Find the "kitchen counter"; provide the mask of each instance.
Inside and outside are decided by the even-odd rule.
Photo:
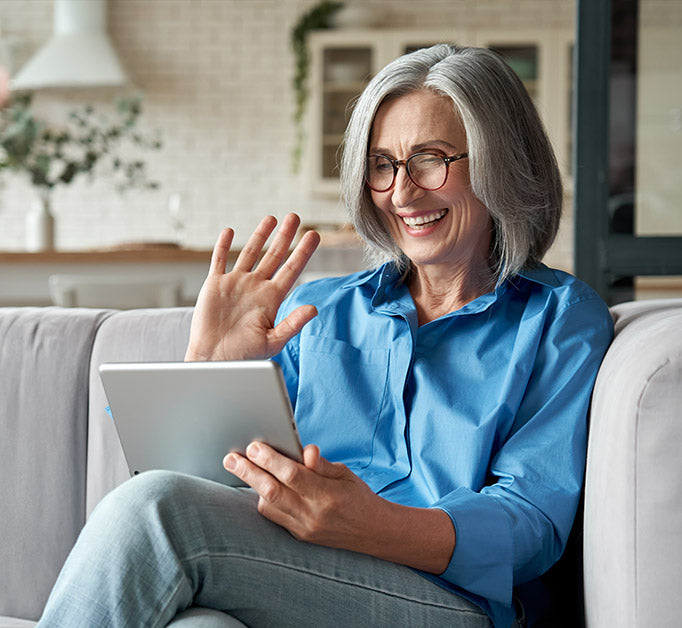
[[[114,276],[123,278],[132,274],[136,277],[144,276],[155,279],[180,279],[182,283],[182,304],[193,304],[208,270],[211,256],[211,250],[184,249],[176,246],[160,245],[131,245],[100,249],[75,251],[17,252],[0,251],[0,306],[51,305],[48,283],[49,277],[55,274],[82,275],[101,277]],[[239,251],[233,251],[230,257],[235,259]]]
[[[92,277],[144,277],[152,279],[180,279],[182,286],[181,300],[183,305],[193,305],[208,271],[212,250],[188,249],[162,243],[120,245],[110,248],[74,251],[18,252],[0,251],[0,306],[44,306],[52,303],[49,291],[49,276],[56,274],[78,275]],[[322,244],[309,263],[303,280],[334,274],[339,275],[360,270],[364,267],[362,249],[357,241],[327,239],[323,238]],[[235,249],[230,252],[228,262],[234,262],[241,250]]]
[[[168,262],[193,262],[198,261],[206,263],[210,262],[211,250],[187,249],[165,246],[148,246],[143,248],[125,247],[114,247],[107,249],[99,249],[72,251],[18,252],[0,251],[0,265],[11,264],[92,264],[123,263]],[[234,252],[235,258],[238,252]]]

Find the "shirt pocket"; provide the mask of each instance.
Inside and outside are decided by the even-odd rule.
[[[303,336],[300,342],[300,378],[298,396],[295,412],[298,429],[304,444],[313,443],[319,446],[323,456],[333,461],[342,462],[352,468],[368,467],[372,459],[373,441],[388,389],[389,360],[390,350],[385,348],[360,349],[348,343],[335,339],[316,336]]]

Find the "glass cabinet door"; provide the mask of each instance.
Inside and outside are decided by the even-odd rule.
[[[571,105],[572,99],[572,55],[573,33],[564,29],[545,30],[541,33],[530,30],[503,33],[490,31],[478,33],[477,45],[486,47],[498,52],[521,79],[538,110],[546,127],[555,150],[567,190],[572,188],[571,158],[572,150],[571,137],[572,115]]]
[[[363,90],[372,74],[373,53],[371,47],[362,46],[358,47],[334,47],[323,50],[322,67],[321,140],[321,179],[338,179],[339,150],[343,139],[343,134],[348,123],[352,102]]]
[[[525,86],[532,99],[537,103],[538,95],[538,69],[539,51],[537,45],[499,45],[492,43],[488,47],[499,53],[520,78]]]

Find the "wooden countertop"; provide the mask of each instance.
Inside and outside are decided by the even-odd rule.
[[[11,251],[0,251],[0,264],[91,264],[157,262],[161,263],[174,262],[210,262],[212,249],[194,249],[182,248],[171,243],[155,243],[133,243],[95,249],[73,250],[60,250],[37,252]],[[358,237],[343,232],[321,232],[321,248],[330,250],[361,247]],[[235,261],[240,252],[239,247],[230,251],[228,261]]]
[[[40,252],[22,252],[0,251],[0,264],[54,264],[85,263],[90,264],[111,263],[170,262],[210,262],[212,250],[194,249],[187,249],[169,246],[144,246],[142,247],[117,247],[87,250],[62,251],[60,250]],[[239,251],[231,251],[230,259],[235,259]]]

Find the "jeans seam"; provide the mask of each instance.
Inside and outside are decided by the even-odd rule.
[[[469,614],[487,616],[484,610],[457,609],[442,603],[427,601],[405,594],[393,592],[378,587],[374,587],[340,577],[334,577],[291,564],[262,557],[247,556],[238,553],[222,552],[199,553],[191,557],[186,557],[183,562],[190,562],[207,557],[218,558],[228,558],[262,563],[302,573],[325,580],[359,588],[390,597],[429,607]]]
[[[164,624],[159,624],[159,622],[164,613],[164,611],[169,607],[179,594],[182,587],[183,581],[182,577],[176,584],[172,593],[167,599],[165,603],[159,606],[159,611],[157,616],[157,620],[152,624],[152,628],[160,628],[164,627],[168,624],[167,620]],[[180,613],[180,610],[176,611]]]

